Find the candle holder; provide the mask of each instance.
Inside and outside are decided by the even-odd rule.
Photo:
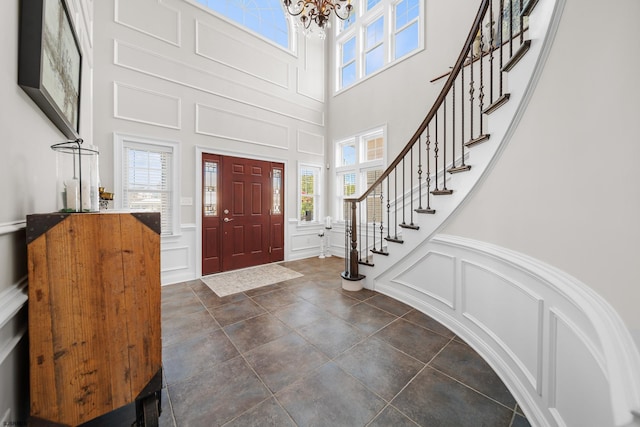
[[[72,141],[67,141],[50,146],[57,154],[56,160],[57,180],[57,204],[59,212],[99,212],[98,171],[98,159],[99,151],[96,147],[89,145],[82,146],[83,140],[79,138]]]

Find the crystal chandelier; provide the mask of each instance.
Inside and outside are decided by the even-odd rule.
[[[311,22],[315,22],[320,31],[321,37],[324,33],[324,29],[330,27],[330,17],[332,10],[338,18],[342,20],[348,19],[352,10],[351,0],[282,0],[289,14],[299,18],[298,25],[303,28],[306,32],[311,32],[310,28]]]

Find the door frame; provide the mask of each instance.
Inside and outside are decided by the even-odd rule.
[[[196,278],[202,277],[202,177],[202,163],[203,153],[224,156],[238,157],[256,160],[280,163],[284,164],[285,172],[285,181],[289,170],[288,160],[276,157],[268,156],[247,155],[247,153],[235,151],[214,149],[207,147],[196,145],[195,174],[195,186],[196,190],[194,207],[196,211],[196,234],[195,238],[196,242],[195,248],[196,266]],[[285,182],[283,197],[283,205],[285,210],[284,227],[284,261],[288,260],[287,245],[289,238],[289,229],[288,225],[289,221],[287,216],[288,186]]]

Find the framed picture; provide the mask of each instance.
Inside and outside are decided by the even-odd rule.
[[[79,137],[80,94],[82,65],[82,55],[76,32],[65,0],[21,0],[18,70],[18,83],[68,139],[75,139]]]

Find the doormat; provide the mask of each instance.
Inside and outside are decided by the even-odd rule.
[[[202,277],[202,281],[220,297],[222,297],[233,294],[303,276],[302,274],[282,266],[275,264],[264,265],[206,276]]]

